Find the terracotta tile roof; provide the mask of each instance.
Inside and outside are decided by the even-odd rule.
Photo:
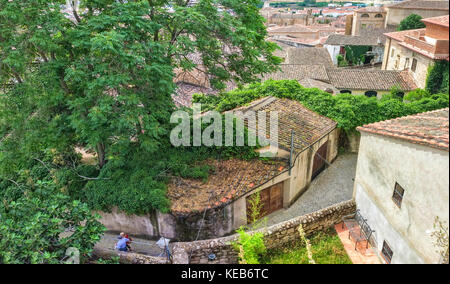
[[[449,26],[449,15],[444,15],[446,16],[435,17],[422,19],[423,22],[425,23],[429,23],[446,27],[448,28]]]
[[[422,29],[418,29],[401,31],[395,32],[385,33],[384,35],[397,41],[401,41],[400,42],[404,41],[406,35],[408,35],[416,33],[421,33],[425,34],[426,29],[424,28]]]
[[[279,80],[300,80],[308,78],[325,81],[329,81],[329,78],[326,71],[326,67],[322,65],[303,65],[287,64],[283,64],[279,66],[281,70],[273,73],[264,75],[261,80],[265,81],[270,79]]]
[[[400,71],[382,70],[361,70],[353,69],[331,68],[326,70],[330,79],[330,83],[339,89],[362,90],[388,91],[392,89],[392,87],[398,87],[406,92],[417,88],[412,79],[408,79],[409,75]]]
[[[449,151],[449,108],[444,108],[446,109],[437,110],[399,118],[375,123],[356,128],[360,131],[382,135],[405,140],[409,142],[443,150]]]
[[[288,49],[287,54],[287,59],[285,63],[290,64],[313,65],[320,64],[320,65],[333,66],[333,62],[329,53],[325,48],[306,47],[302,48],[294,48]]]
[[[399,3],[388,5],[387,8],[402,9],[410,9],[429,10],[441,10],[448,11],[449,9],[449,1],[440,1],[420,0],[413,0],[409,1],[403,1]]]
[[[250,191],[251,190],[260,186],[288,169],[287,163],[283,161],[278,161],[264,162],[260,160],[255,160],[247,161],[235,159],[228,160],[209,160],[204,163],[211,166],[215,169],[206,182],[194,179],[186,179],[174,176],[168,186],[168,196],[171,202],[171,213],[178,215],[183,215],[196,212],[200,212],[204,210],[208,207],[212,208],[222,206],[229,203]]]
[[[312,144],[337,127],[337,122],[308,109],[298,102],[293,100],[285,99],[281,99],[273,97],[266,97],[253,102],[249,105],[235,109],[234,111],[240,110],[244,115],[248,111],[265,111],[267,114],[266,126],[269,130],[270,120],[269,112],[278,111],[278,142],[279,148],[289,151],[291,147],[291,131],[295,130],[294,143],[296,150],[301,150]],[[248,122],[246,121],[247,128],[256,132],[256,129],[252,129]],[[259,122],[256,121],[256,128]]]

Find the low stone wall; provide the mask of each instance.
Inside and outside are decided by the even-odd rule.
[[[110,259],[114,257],[119,257],[119,263],[124,264],[169,264],[170,262],[164,257],[157,257],[140,254],[129,252],[121,252],[114,250],[103,249],[96,247],[93,253],[95,257],[105,259]]]
[[[97,212],[101,217],[100,222],[111,232],[125,232],[130,235],[136,237],[156,239],[163,237],[179,241],[191,241],[197,239],[209,239],[230,234],[233,230],[233,220],[232,203],[222,208],[215,208],[207,210],[203,221],[204,212],[197,212],[183,216],[179,215],[165,214],[155,212],[144,215],[129,215],[115,208],[110,212]],[[200,233],[197,237],[198,231]]]
[[[352,200],[341,203],[332,206],[313,213],[302,216],[274,225],[270,227],[258,230],[264,234],[266,247],[270,249],[280,248],[289,243],[300,239],[298,231],[299,224],[302,224],[307,236],[315,232],[324,230],[340,222],[343,216],[355,213],[356,207],[356,203]],[[230,244],[238,239],[238,235],[233,235],[228,237],[192,242],[185,242],[175,243],[173,247],[173,262],[180,264],[204,264],[208,263],[213,264],[230,264],[238,262],[238,258],[237,253]],[[212,261],[208,260],[209,254],[215,254],[216,259]]]

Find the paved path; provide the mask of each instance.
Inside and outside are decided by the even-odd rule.
[[[354,179],[356,171],[357,154],[348,153],[337,156],[339,157],[324,171],[313,181],[308,189],[290,208],[277,211],[268,216],[267,225],[269,226],[300,216],[314,212],[337,203],[349,200],[352,198]]]

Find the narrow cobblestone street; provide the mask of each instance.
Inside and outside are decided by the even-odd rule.
[[[349,200],[352,198],[353,186],[353,181],[356,172],[357,154],[349,153],[338,155],[338,158],[312,182],[310,186],[307,190],[290,208],[280,210],[268,216],[267,225],[269,226],[300,216],[314,212],[337,203]]]

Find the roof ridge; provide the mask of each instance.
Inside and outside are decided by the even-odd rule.
[[[368,124],[361,126],[359,127],[365,127],[374,125],[378,123],[383,122],[394,121],[403,120],[417,116],[421,116],[421,118],[427,118],[427,117],[423,115],[428,114],[442,111],[447,110],[449,110],[449,107],[448,107],[440,109],[434,110],[433,110],[420,113],[412,114],[395,118],[391,119],[384,120]]]

